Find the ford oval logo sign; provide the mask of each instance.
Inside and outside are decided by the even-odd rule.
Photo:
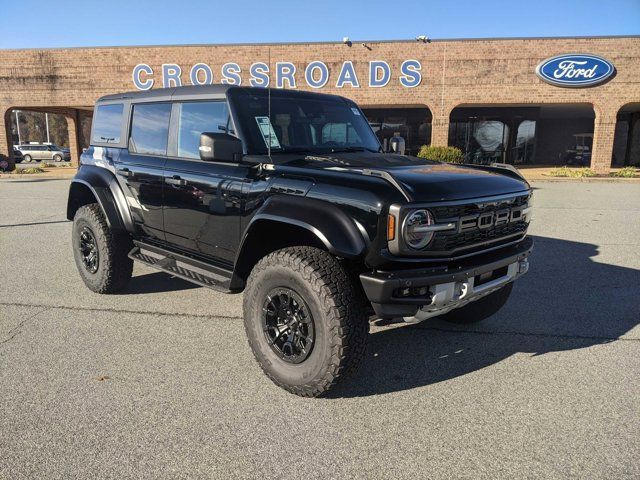
[[[597,85],[606,81],[615,73],[615,69],[612,63],[598,56],[581,54],[567,54],[546,59],[537,66],[536,73],[543,81],[554,85],[566,87],[587,87]]]

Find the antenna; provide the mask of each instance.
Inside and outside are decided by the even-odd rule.
[[[270,45],[268,48],[268,64],[269,68],[268,83],[268,114],[269,124],[268,129],[269,133],[268,138],[268,157],[271,162],[271,145],[272,141],[271,136],[272,129],[271,116],[271,62]]]

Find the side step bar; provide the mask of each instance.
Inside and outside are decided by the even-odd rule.
[[[232,272],[226,269],[208,264],[195,259],[148,244],[142,242],[134,241],[135,246],[127,256],[132,259],[158,269],[175,276],[199,285],[223,292],[229,292],[229,288]]]

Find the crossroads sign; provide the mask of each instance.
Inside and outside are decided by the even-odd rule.
[[[236,62],[229,62],[222,65],[217,76],[211,66],[205,63],[196,63],[184,71],[179,64],[163,64],[158,72],[146,63],[141,63],[135,66],[132,72],[133,85],[139,90],[149,90],[157,83],[163,87],[173,87],[185,85],[205,85],[215,83],[241,85],[246,82],[252,87],[269,87],[273,76],[276,88],[297,88],[299,80],[303,79],[306,85],[315,89],[320,89],[330,84],[338,88],[350,87],[357,88],[364,86],[371,88],[381,88],[386,86],[392,81],[392,67],[384,60],[373,60],[368,62],[366,79],[359,78],[352,60],[344,61],[336,72],[332,72],[324,61],[315,60],[308,63],[300,73],[294,63],[286,61],[276,63],[273,73],[265,62],[254,62],[245,73]],[[397,81],[403,88],[412,88],[420,85],[422,78],[420,60],[408,59],[401,62]]]

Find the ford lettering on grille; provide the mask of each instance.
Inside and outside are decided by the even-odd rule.
[[[491,212],[487,212],[479,214],[465,216],[460,219],[458,226],[458,233],[460,233],[476,229],[485,230],[497,226],[505,225],[505,224],[522,220],[524,216],[525,205],[519,207],[502,209]]]

